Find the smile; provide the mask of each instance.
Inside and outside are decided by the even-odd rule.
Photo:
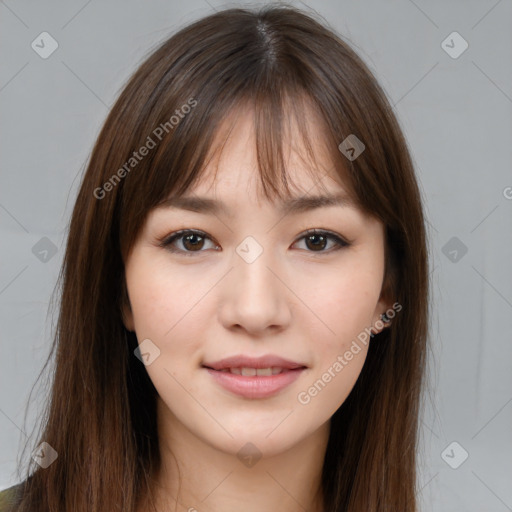
[[[256,369],[244,367],[240,368],[231,368],[220,370],[205,367],[206,371],[210,374],[216,383],[228,391],[238,396],[251,399],[258,399],[267,398],[275,395],[290,385],[299,378],[302,373],[306,368],[305,367],[294,369],[284,369],[279,367],[261,368]]]
[[[269,376],[279,374],[291,370],[280,367],[257,368],[241,367],[236,368],[225,368],[217,371],[227,372],[248,377],[249,376]]]

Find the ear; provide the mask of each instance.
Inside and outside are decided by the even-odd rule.
[[[121,309],[122,320],[124,325],[127,330],[133,332],[135,331],[133,315],[127,291],[125,282],[123,282],[122,290]]]
[[[392,320],[386,322],[382,320],[382,314],[386,313],[387,311],[391,313],[395,312],[393,305],[395,302],[391,296],[391,291],[390,287],[386,285],[382,289],[380,298],[376,306],[373,319],[371,332],[372,331],[375,335],[381,332],[385,329],[390,327]]]

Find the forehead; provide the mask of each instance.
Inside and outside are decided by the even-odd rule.
[[[340,177],[340,161],[334,162],[327,143],[325,124],[316,111],[306,102],[306,139],[300,130],[294,116],[290,115],[283,120],[281,139],[271,147],[273,164],[277,164],[275,157],[281,148],[285,174],[284,181],[277,168],[273,168],[271,178],[274,184],[279,190],[279,197],[268,198],[274,200],[310,195],[344,195],[348,199],[352,195],[346,175],[348,170],[343,169]],[[258,151],[254,109],[248,104],[242,104],[233,109],[223,120],[215,134],[203,171],[187,194],[215,197],[242,196],[247,197],[251,190],[260,201],[264,194],[262,188],[260,162],[261,156]]]

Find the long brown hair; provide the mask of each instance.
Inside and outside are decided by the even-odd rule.
[[[333,512],[416,511],[416,472],[419,418],[426,359],[428,312],[428,263],[425,224],[420,193],[406,142],[387,97],[361,58],[326,24],[295,8],[267,6],[259,10],[233,9],[221,11],[188,25],[156,48],[130,78],[108,116],[96,142],[83,177],[70,222],[66,250],[59,280],[62,284],[58,324],[48,360],[55,356],[53,379],[37,443],[47,442],[59,455],[45,470],[29,459],[26,466],[26,485],[17,512],[55,511],[62,512],[136,511],[141,496],[151,493],[151,476],[160,462],[156,422],[156,391],[142,363],[134,355],[137,338],[123,326],[122,309],[127,300],[123,266],[149,211],[168,196],[185,193],[200,178],[220,124],[241,103],[253,106],[261,181],[268,199],[288,193],[282,147],[285,121],[294,114],[308,148],[305,106],[311,104],[324,123],[325,137],[336,169],[362,210],[382,221],[386,230],[384,293],[403,307],[388,329],[384,329],[370,345],[366,361],[352,392],[333,416],[322,476],[325,511]],[[355,159],[348,158],[337,146],[352,134],[365,144],[365,150]]]

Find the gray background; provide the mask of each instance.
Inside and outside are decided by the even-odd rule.
[[[429,221],[433,314],[431,328],[430,383],[424,416],[419,484],[424,511],[512,511],[512,269],[512,30],[512,4],[511,0],[459,1],[331,1],[307,3],[341,33],[367,62],[395,106],[413,155]],[[0,274],[1,367],[0,410],[0,489],[16,483],[15,467],[18,450],[32,429],[38,405],[32,406],[26,423],[23,416],[29,392],[48,352],[53,320],[47,312],[62,260],[68,221],[84,167],[99,129],[123,84],[148,50],[181,26],[220,7],[258,4],[224,4],[213,0],[163,1],[7,1],[0,2],[0,62],[1,147],[0,202],[1,257]],[[45,60],[30,47],[44,30],[50,33],[60,46]],[[458,58],[451,58],[441,43],[455,30],[470,44]],[[447,39],[452,52],[461,48],[461,41]],[[463,449],[470,455],[461,465]]]

